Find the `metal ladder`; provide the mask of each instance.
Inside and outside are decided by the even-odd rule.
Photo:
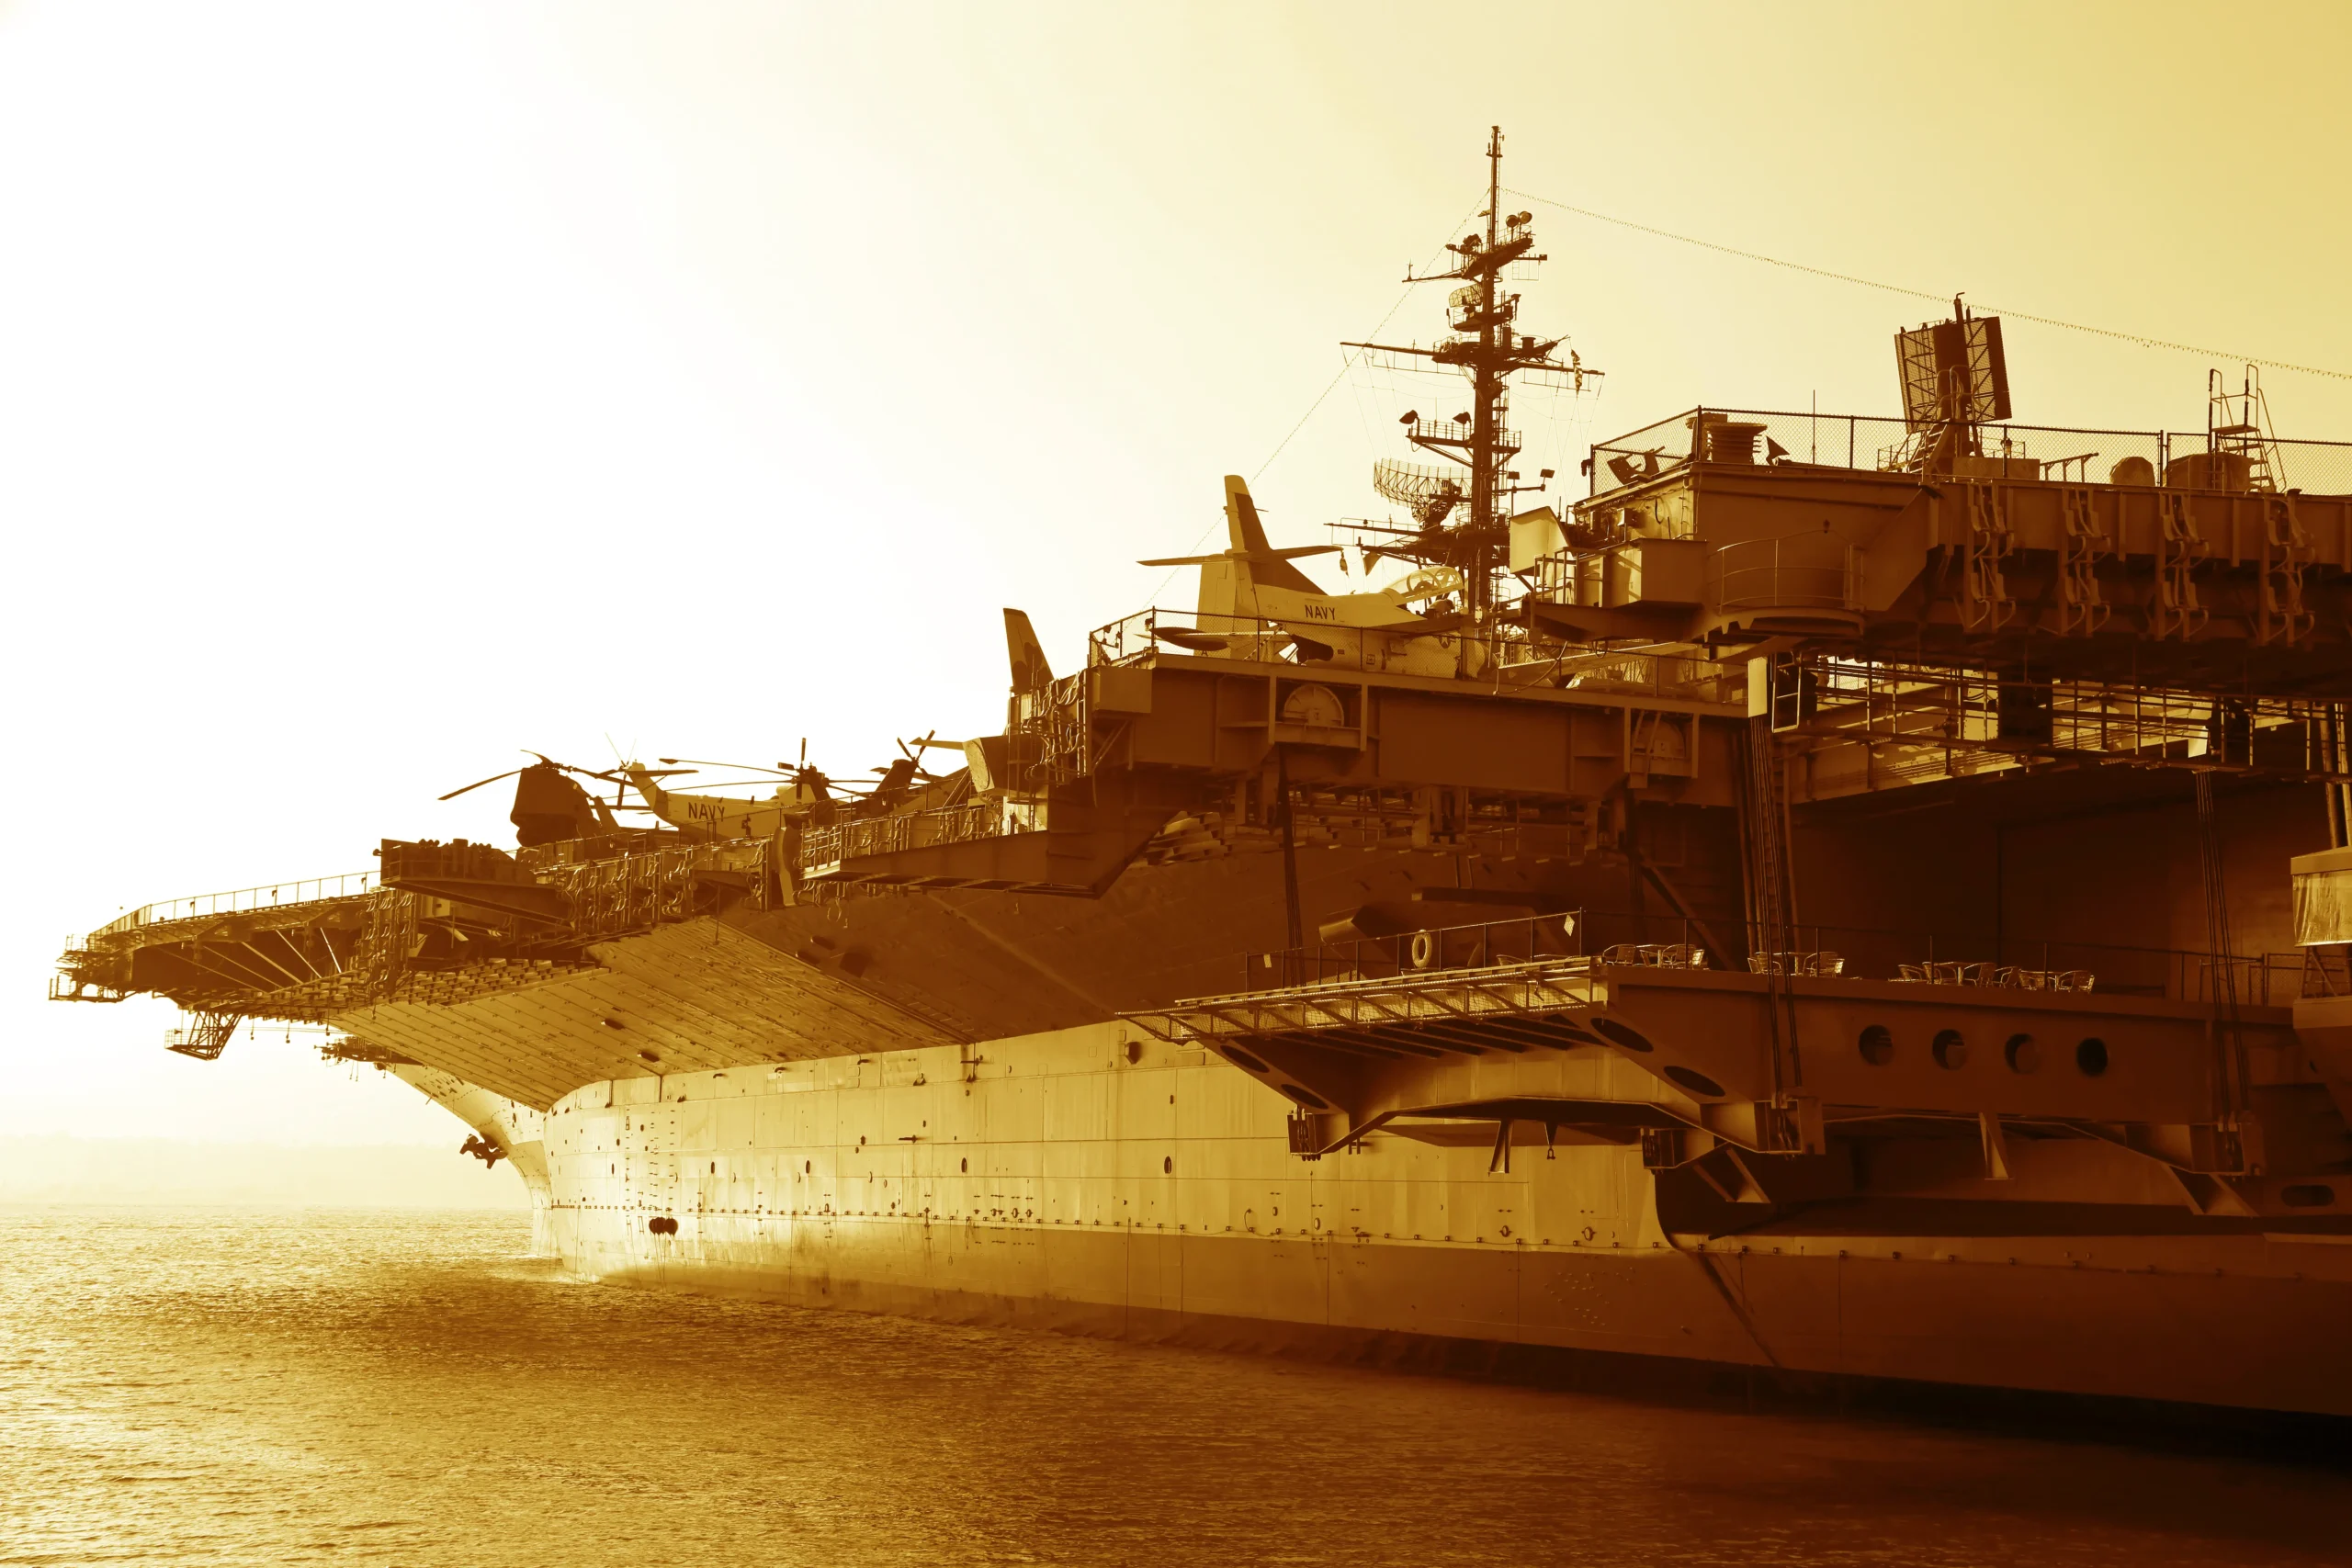
[[[2247,487],[2256,491],[2275,493],[2278,488],[2278,467],[2266,400],[2256,367],[2248,364],[2239,390],[2232,392],[2222,384],[2219,368],[2209,371],[2209,453],[2240,456],[2247,462]]]

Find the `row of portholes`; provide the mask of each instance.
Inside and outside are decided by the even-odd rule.
[[[2011,1071],[2023,1075],[2037,1072],[2043,1062],[2043,1049],[2031,1034],[2021,1032],[2010,1035],[2003,1045],[2003,1058]],[[1928,1049],[1937,1065],[1950,1071],[1964,1067],[1970,1056],[1968,1041],[1959,1031],[1948,1028],[1936,1032]],[[1894,1058],[1895,1044],[1892,1032],[1885,1025],[1872,1024],[1861,1030],[1858,1043],[1860,1054],[1869,1065],[1884,1066]],[[2109,1066],[2109,1052],[2105,1040],[2095,1036],[2080,1039],[2074,1050],[2075,1066],[2084,1077],[2102,1077]]]

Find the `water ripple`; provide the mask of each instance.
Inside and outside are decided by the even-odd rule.
[[[2245,1564],[2340,1562],[2352,1488],[2341,1471],[1820,1416],[1730,1414],[1584,1395],[576,1284],[524,1253],[526,1224],[512,1214],[0,1209],[0,1564],[381,1562],[406,1564]]]

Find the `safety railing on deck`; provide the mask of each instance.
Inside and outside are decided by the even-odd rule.
[[[364,895],[375,889],[378,874],[373,871],[279,883],[151,904],[126,913],[91,933],[92,941],[131,931],[148,926],[172,921],[277,909]]]
[[[2333,944],[2306,946],[2301,949],[2303,965],[2300,995],[2305,998],[2352,997],[2352,948]]]
[[[2263,488],[2322,494],[2352,494],[2352,443],[2303,440],[2260,441],[2260,459],[2268,471],[2257,478],[2230,447],[2217,462],[2207,462],[2210,441],[2203,432],[2124,431],[2011,424],[1976,426],[1979,451],[1952,460],[1960,477],[2212,488],[2217,473],[2225,488]],[[1638,430],[1594,444],[1588,468],[1592,497],[1643,484],[1697,460],[1718,465],[1815,466],[1865,471],[1905,469],[1917,456],[1917,433],[1900,418],[1702,408],[1689,410]]]
[[[1000,837],[1008,832],[1006,807],[999,800],[979,800],[941,809],[843,821],[805,831],[800,840],[799,864],[806,870],[828,869],[852,859]]]
[[[1316,942],[1297,949],[1245,955],[1242,991],[1278,989],[1329,982],[1523,964],[1545,958],[1583,956],[1577,913],[1568,911],[1379,936]]]
[[[1311,633],[1291,633],[1267,621],[1154,607],[1099,628],[1090,637],[1089,665],[1121,665],[1154,653],[1212,653],[1270,662],[1289,662],[1307,669],[1412,671],[1393,647],[1396,633],[1413,629],[1407,624],[1386,629],[1391,635],[1366,637],[1364,628],[1332,626],[1328,642]],[[1453,612],[1441,609],[1430,618],[1433,636],[1452,640],[1462,626]]]
[[[1571,644],[1511,644],[1498,649],[1506,671],[1542,668],[1551,682],[1564,689],[1740,705],[1745,702],[1747,665],[1742,658],[1715,660],[1680,655],[1611,649],[1589,653]]]
[[[1924,745],[1988,746],[2008,737],[2060,752],[2211,757],[2226,764],[2247,764],[2259,753],[2267,766],[2327,774],[2336,770],[2319,739],[2335,712],[2332,699],[2296,695],[2230,694],[2082,680],[2026,681],[1986,671],[1809,654],[1801,660],[1812,688],[1811,730]]]
[[[2303,960],[2300,953],[2239,954],[2224,959],[2209,953],[2079,941],[1805,923],[1785,928],[1780,934],[1787,953],[1804,961],[1789,972],[1979,987],[2105,992],[2204,1003],[2216,999],[2224,967],[2233,982],[2234,998],[2244,1006],[2284,1006],[2301,993]],[[1742,931],[1753,953],[1770,946],[1761,931]],[[1683,920],[1649,918],[1647,927],[1681,931]]]
[[[1990,988],[2109,993],[2197,1003],[2216,1001],[2225,969],[2239,1006],[2281,1007],[2304,995],[2352,994],[2352,973],[2342,957],[2312,961],[2316,949],[2219,958],[2207,953],[2052,939],[2016,939],[1918,930],[1802,924],[1769,932],[1736,920],[1714,921],[1624,912],[1578,910],[1369,938],[1312,943],[1296,949],[1244,955],[1245,991],[1508,964],[1591,953],[1597,964],[1690,969],[1714,968],[1822,978],[1856,978]]]
[[[1849,613],[1860,612],[1862,552],[1833,535],[1813,530],[1779,537],[1736,541],[1713,552],[1710,575],[1719,608],[1724,611],[1771,609],[1826,609]]]

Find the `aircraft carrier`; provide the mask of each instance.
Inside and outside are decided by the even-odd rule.
[[[1448,331],[1432,344],[1350,345],[1435,388],[1373,477],[1395,520],[1276,548],[1240,479],[1225,479],[1227,548],[1200,558],[1193,607],[1146,610],[1091,633],[1082,668],[1055,672],[1024,615],[1006,612],[1010,696],[1001,734],[913,742],[856,785],[781,761],[746,789],[679,758],[591,773],[543,759],[516,774],[515,844],[383,841],[368,872],[143,907],[66,953],[52,994],[85,1003],[160,993],[187,1014],[170,1048],[216,1057],[246,1019],[324,1024],[333,1053],[396,1073],[469,1123],[466,1151],[521,1172],[542,1244],[580,1274],[890,1312],[1238,1345],[1543,1347],[1631,1367],[1724,1367],[2352,1416],[2352,444],[2278,439],[2251,371],[2183,387],[2199,431],[2065,429],[2013,423],[2000,321],[1965,311],[1895,334],[1899,416],[1690,408],[1593,447],[1581,474],[1521,473],[1510,388],[1587,389],[1600,374],[1522,321],[1510,282],[1540,258],[1529,214],[1506,210],[1495,137],[1483,221],[1447,253]],[[1343,549],[1397,575],[1385,588],[1328,592],[1300,561]]]

